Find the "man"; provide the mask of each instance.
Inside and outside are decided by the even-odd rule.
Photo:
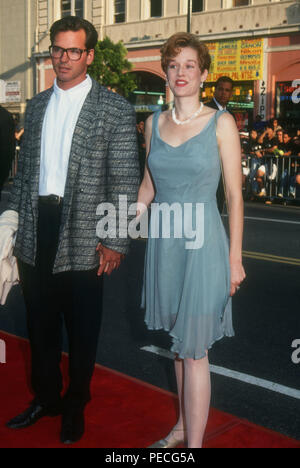
[[[288,131],[283,131],[282,141],[278,141],[277,155],[278,159],[278,166],[280,178],[278,189],[278,197],[283,198],[284,196],[285,189],[287,189],[287,195],[295,199],[296,185],[296,173],[295,162],[294,160],[290,161],[289,159],[292,155],[296,155],[296,150],[295,145]]]
[[[256,179],[257,169],[262,163],[263,154],[262,153],[262,146],[258,142],[258,134],[256,129],[252,128],[250,132],[249,139],[245,148],[246,154],[251,156],[250,171],[249,176],[249,180],[252,192],[256,195],[258,192],[258,184]]]
[[[260,136],[258,140],[259,143],[264,145],[264,149],[266,154],[272,154],[277,147],[278,143],[276,136],[276,134],[274,130],[273,125],[270,121],[266,126],[265,130],[264,131]]]
[[[278,148],[278,140],[275,133],[272,122],[269,122],[266,126],[265,130],[258,139],[258,143],[262,146],[264,155],[269,156],[269,158],[263,158],[262,165],[258,168],[257,175],[257,180],[260,187],[259,197],[266,197],[266,189],[265,184],[267,176],[271,182],[272,181],[275,180],[277,173],[277,168],[270,156],[274,155],[274,151]]]
[[[14,121],[12,116],[7,110],[0,106],[0,202],[1,200],[1,193],[5,182],[9,174],[9,172],[14,155]]]
[[[97,221],[96,210],[99,203],[110,203],[114,205],[119,220],[118,205],[119,195],[126,195],[130,204],[136,201],[139,178],[138,157],[134,110],[122,97],[105,89],[87,75],[87,67],[93,62],[98,36],[93,24],[76,17],[66,17],[54,23],[50,32],[51,45],[50,50],[54,70],[57,76],[54,87],[38,95],[28,103],[19,168],[15,181],[9,208],[19,213],[19,227],[15,249],[28,317],[28,332],[32,354],[32,386],[35,397],[29,409],[9,422],[8,427],[18,429],[34,424],[42,417],[62,414],[61,442],[67,444],[77,442],[84,434],[84,407],[90,399],[90,383],[94,368],[101,319],[102,299],[102,272],[109,274],[118,267],[129,246],[129,239],[113,238],[99,239],[96,234]],[[59,366],[61,355],[61,319],[64,315],[69,342],[69,388],[61,401],[62,378]]]
[[[226,76],[221,76],[217,81],[215,86],[215,90],[213,99],[206,104],[209,107],[219,110],[226,110],[233,93],[233,89],[234,83],[231,78]]]
[[[234,83],[232,79],[226,76],[221,76],[217,81],[215,86],[215,90],[213,99],[206,104],[207,106],[217,110],[227,110],[227,106],[232,96]],[[223,211],[225,199],[225,193],[224,186],[222,178],[221,179],[218,187],[217,194],[217,200],[219,212],[222,213]]]

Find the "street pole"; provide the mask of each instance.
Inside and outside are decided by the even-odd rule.
[[[190,33],[191,33],[191,29],[192,15],[192,0],[188,0],[188,5],[187,22],[187,32]]]

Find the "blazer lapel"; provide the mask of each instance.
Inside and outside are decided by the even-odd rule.
[[[31,185],[31,194],[33,206],[37,208],[38,200],[40,169],[41,147],[42,131],[45,113],[51,96],[53,92],[53,87],[46,91],[40,96],[38,101],[34,108],[33,117],[31,123],[31,136],[32,140],[30,142],[32,152],[31,157],[31,179],[30,177]]]
[[[92,88],[87,97],[80,112],[76,126],[74,131],[70,153],[67,178],[66,183],[64,196],[63,219],[67,216],[68,211],[71,205],[74,191],[77,173],[79,169],[81,158],[85,154],[86,148],[85,142],[94,121],[99,118],[99,106],[101,109],[101,104],[99,101],[99,84],[93,80]]]

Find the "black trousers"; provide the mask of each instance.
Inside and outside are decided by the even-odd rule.
[[[32,361],[32,388],[35,394],[35,400],[51,409],[55,410],[63,404],[63,411],[71,411],[84,408],[86,404],[90,399],[90,382],[93,374],[96,357],[97,346],[101,323],[102,309],[102,278],[97,277],[97,270],[87,271],[72,271],[56,274],[52,273],[58,242],[61,212],[62,206],[58,206],[39,203],[39,210],[37,254],[35,268],[18,260],[21,284],[23,291],[27,314],[28,333],[31,347]],[[69,344],[69,386],[62,403],[61,396],[63,385],[60,367],[62,344],[62,333],[63,319],[65,322]]]

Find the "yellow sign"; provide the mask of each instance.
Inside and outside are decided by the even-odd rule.
[[[215,82],[220,76],[228,76],[236,81],[261,80],[263,77],[263,53],[264,39],[245,39],[243,40],[238,40],[224,41],[213,43],[207,43],[212,59],[212,63],[207,81]]]

